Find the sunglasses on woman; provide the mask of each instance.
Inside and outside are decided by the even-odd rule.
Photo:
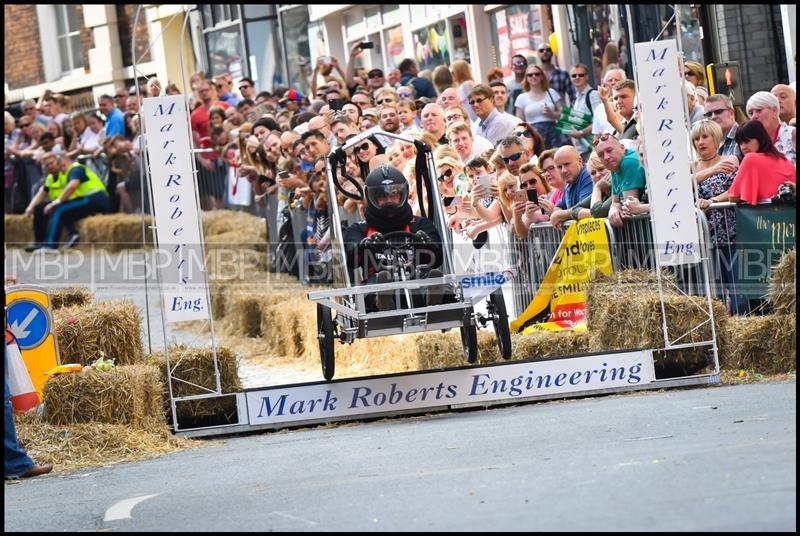
[[[518,131],[514,133],[517,137],[525,137],[531,139],[533,138],[533,134],[529,131],[527,130],[523,130],[525,131]]]
[[[364,151],[368,151],[370,147],[370,146],[369,142],[364,142],[364,143],[358,146],[354,147],[354,152],[358,153],[359,152]]]
[[[453,173],[453,169],[448,169],[442,173],[437,179],[440,182],[444,182],[445,179],[451,177]]]

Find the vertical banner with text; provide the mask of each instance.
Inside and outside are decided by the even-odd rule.
[[[635,44],[638,91],[642,130],[646,146],[645,156],[653,232],[657,257],[660,265],[676,265],[699,262],[701,258],[699,230],[696,221],[694,203],[694,190],[690,168],[688,138],[684,116],[683,82],[679,65],[675,39]]]
[[[202,253],[202,233],[198,223],[198,209],[196,197],[196,185],[193,173],[191,145],[189,137],[189,119],[184,95],[144,98],[142,113],[146,128],[146,144],[149,163],[151,188],[158,246],[156,253],[161,279],[161,293],[164,301],[166,321],[171,322],[209,318],[205,273],[205,264]]]

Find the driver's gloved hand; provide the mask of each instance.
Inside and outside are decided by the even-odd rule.
[[[430,243],[431,241],[430,236],[425,232],[421,230],[420,230],[416,232],[416,236],[417,240],[421,243]]]

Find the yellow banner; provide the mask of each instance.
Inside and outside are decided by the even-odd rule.
[[[596,269],[605,274],[613,273],[613,268],[604,219],[593,218],[580,220],[568,228],[562,241],[534,298],[522,314],[509,325],[514,332],[526,334],[535,331],[558,331],[565,330],[586,331],[586,306],[584,289],[592,270]]]

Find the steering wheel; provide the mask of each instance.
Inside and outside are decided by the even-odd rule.
[[[366,248],[371,249],[391,247],[397,248],[406,245],[414,247],[426,245],[431,242],[430,237],[422,231],[414,233],[399,230],[389,232],[384,234],[376,233],[363,239],[360,243]],[[405,239],[405,243],[396,245],[391,243],[391,239],[397,239]]]

